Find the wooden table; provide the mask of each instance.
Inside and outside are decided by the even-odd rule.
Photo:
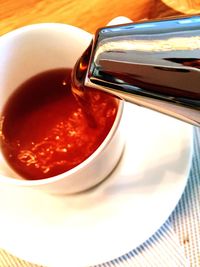
[[[0,35],[25,25],[29,24],[45,22],[56,22],[65,23],[80,27],[92,33],[97,28],[105,25],[113,18],[120,15],[126,16],[133,20],[137,20],[176,15],[183,13],[198,13],[200,10],[200,0],[181,0],[177,1],[173,0],[162,0],[164,1],[156,0],[122,0],[124,1],[116,0],[109,1],[107,0],[62,0],[57,1],[53,0],[20,0],[16,1],[10,0],[0,0]]]

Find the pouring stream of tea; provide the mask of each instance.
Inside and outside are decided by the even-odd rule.
[[[71,86],[71,88],[72,92],[79,103],[82,107],[90,127],[97,127],[97,123],[94,116],[93,115],[91,103],[91,98],[89,93],[88,95],[88,88],[84,85],[84,81],[85,79],[89,61],[92,44],[85,50],[83,54],[76,63],[72,71]]]

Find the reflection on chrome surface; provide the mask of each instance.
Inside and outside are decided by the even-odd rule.
[[[196,125],[200,125],[200,25],[200,16],[160,20],[131,24],[118,25],[99,29],[96,34],[93,43],[92,50],[85,80],[85,84],[114,94],[126,100],[170,115]]]

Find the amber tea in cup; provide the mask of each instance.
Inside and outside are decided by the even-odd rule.
[[[55,69],[38,74],[21,84],[8,99],[3,109],[1,116],[1,150],[6,160],[13,170],[25,179],[34,180],[48,178],[70,170],[88,158],[101,144],[109,132],[114,122],[117,113],[118,105],[116,98],[108,94],[89,88],[85,88],[86,92],[84,100],[86,104],[82,105],[73,94],[71,88],[71,69]]]
[[[27,26],[17,29],[0,37],[0,113],[1,117],[0,126],[1,143],[0,150],[0,185],[10,186],[43,190],[49,193],[58,194],[69,194],[81,192],[95,186],[105,179],[118,163],[124,147],[124,139],[121,133],[121,119],[123,111],[123,102],[117,99],[90,89],[87,90],[87,98],[92,105],[87,106],[87,102],[77,101],[70,88],[71,80],[71,71],[78,59],[90,44],[92,35],[76,27],[70,25],[55,23],[42,23]]]

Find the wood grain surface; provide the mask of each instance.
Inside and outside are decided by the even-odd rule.
[[[133,20],[137,21],[137,20],[178,15],[182,13],[198,13],[200,9],[200,0],[190,1],[192,0],[162,0],[164,1],[156,0],[80,0],[57,0],[59,1],[51,0],[20,0],[16,1],[10,0],[0,0],[0,35],[25,25],[44,22],[57,22],[70,24],[81,28],[92,33],[99,27],[106,25],[108,21],[117,16],[123,15],[128,17]]]
[[[200,0],[163,0],[164,3],[168,6],[175,9],[180,12],[184,13],[185,14],[199,14],[200,12]]]

